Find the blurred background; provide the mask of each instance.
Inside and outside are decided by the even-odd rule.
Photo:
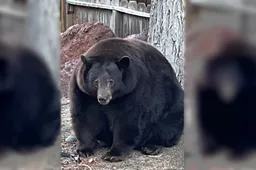
[[[208,124],[200,119],[200,114],[204,114],[201,109],[203,106],[197,107],[201,103],[205,102],[198,99],[199,92],[203,87],[210,88],[215,88],[215,82],[219,87],[223,86],[214,79],[216,75],[211,73],[215,73],[216,69],[223,69],[217,77],[225,75],[227,79],[223,80],[226,85],[231,77],[239,77],[234,71],[238,71],[242,78],[236,80],[240,81],[245,80],[245,76],[254,75],[254,72],[240,74],[244,66],[238,62],[238,70],[234,69],[228,74],[224,68],[230,67],[223,62],[218,63],[222,65],[215,65],[215,70],[208,71],[213,61],[219,57],[221,61],[224,54],[232,59],[223,59],[229,63],[238,61],[230,56],[244,57],[249,58],[252,64],[251,67],[253,71],[256,67],[255,63],[255,36],[256,24],[255,20],[256,8],[256,1],[252,0],[217,0],[213,1],[209,0],[186,0],[185,34],[185,98],[186,102],[185,115],[186,120],[185,133],[185,169],[200,169],[204,170],[209,169],[224,169],[229,170],[244,169],[256,169],[255,156],[254,152],[248,156],[243,158],[238,157],[233,160],[229,159],[227,152],[218,152],[210,156],[203,155],[201,149],[207,139],[209,144],[211,141],[209,136],[202,136],[202,124]],[[246,116],[253,118],[256,110],[252,109],[254,95],[250,99],[249,95],[243,99],[249,106],[237,115],[232,116],[226,119],[226,129],[233,129],[231,134],[236,134],[235,129],[240,129],[236,127],[251,126],[252,128],[245,132],[237,132],[237,138],[248,132],[252,134],[248,139],[240,138],[241,141],[246,140],[255,141],[254,125],[248,125],[255,120],[246,118]],[[221,108],[216,108],[215,116],[219,116],[219,122],[212,118],[212,123],[216,129],[220,128],[224,119],[225,115],[220,115],[222,113],[233,114],[227,110],[225,111]],[[254,83],[255,77],[251,77],[251,82],[243,87],[250,87],[253,95],[256,87]],[[214,106],[215,99],[209,97],[207,103],[204,108]],[[238,42],[243,45],[238,46],[229,51],[229,47]],[[231,102],[221,106],[233,106],[240,107],[240,105],[235,105]],[[225,93],[237,84],[229,84]],[[250,147],[250,151],[254,151],[255,147]],[[230,134],[227,133],[225,138],[227,139]],[[205,115],[207,118],[207,113],[212,111],[210,109]],[[240,117],[238,122],[235,117]],[[235,100],[241,100],[238,96]],[[222,129],[217,132],[221,134]],[[236,121],[236,125],[231,124]],[[243,93],[242,89],[239,93]]]
[[[32,0],[0,0],[0,38],[2,42],[10,44],[21,44],[29,47],[33,50],[40,54],[41,59],[46,63],[50,70],[55,82],[59,85],[59,59],[60,50],[59,15],[60,17],[59,6],[60,2],[57,0],[40,0],[36,1]],[[36,170],[34,169],[43,170],[49,169],[55,170],[60,169],[60,136],[55,145],[49,148],[41,150],[42,151],[32,153],[26,156],[11,152],[2,158],[0,162],[0,169],[10,169],[19,170],[23,169],[30,170]]]

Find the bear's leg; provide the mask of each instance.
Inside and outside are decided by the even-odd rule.
[[[104,127],[103,130],[97,135],[96,139],[97,137],[97,148],[100,148],[111,147],[113,139],[113,135],[111,131],[110,130],[109,126],[106,125],[105,129]]]
[[[171,147],[176,145],[179,141],[182,135],[184,126],[183,117],[184,116],[178,116],[176,115],[181,115],[181,113],[179,113],[175,115],[177,116],[172,116],[175,114],[170,114],[170,116],[167,116],[166,119],[165,119],[154,124],[150,124],[146,129],[150,129],[150,133],[149,131],[147,135],[143,140],[147,139],[144,143],[143,147],[141,147],[141,152],[144,154],[159,154],[162,146],[167,147]]]
[[[177,144],[180,138],[180,135],[175,135],[171,137],[170,134],[166,134],[165,131],[161,131],[161,129],[153,129],[156,130],[155,132],[155,134],[153,130],[151,134],[151,138],[149,138],[147,142],[144,143],[141,147],[137,148],[142,154],[149,155],[157,155],[161,153],[163,145],[165,147],[171,147]]]
[[[72,119],[73,123],[73,127],[76,137],[78,141],[78,146],[77,153],[82,156],[88,157],[92,155],[93,155],[95,149],[99,147],[99,143],[97,138],[100,133],[106,129],[107,129],[107,119],[92,105],[92,106],[87,107],[89,108],[84,112],[80,111],[75,113],[81,113],[76,115],[75,117],[73,113]],[[79,111],[79,108],[77,108],[76,111]]]
[[[95,137],[96,135],[88,125],[86,125],[86,126],[81,123],[77,123],[74,127],[74,131],[76,135],[76,137],[78,141],[77,153],[81,156],[85,157],[89,157],[89,156],[93,155],[95,149],[97,145]]]
[[[159,144],[154,141],[153,142],[156,132],[153,131],[157,128],[157,124],[151,124],[147,126],[146,127],[144,131],[143,130],[143,135],[142,135],[140,143],[135,149],[139,151],[143,154],[148,155],[157,155],[161,153],[162,147],[163,146],[157,145]]]
[[[183,132],[180,126],[173,126],[166,124],[159,124],[157,131],[152,139],[152,142],[159,145],[166,147],[172,147],[178,144],[179,141],[182,135],[182,131]]]
[[[137,144],[139,138],[141,133],[139,127],[134,124],[130,124],[126,122],[117,122],[113,129],[113,143],[110,149],[102,158],[103,159],[107,161],[114,162],[123,161],[128,154],[134,149]]]

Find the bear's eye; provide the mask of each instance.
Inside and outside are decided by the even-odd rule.
[[[110,86],[113,86],[114,84],[114,80],[112,79],[109,80]]]
[[[95,81],[94,79],[94,86],[97,87],[98,87],[99,81],[97,78]]]

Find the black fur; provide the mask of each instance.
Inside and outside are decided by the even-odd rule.
[[[255,48],[244,42],[235,41],[230,44],[212,60],[208,61],[206,64],[206,77],[205,82],[206,86],[199,87],[197,95],[198,95],[198,102],[199,124],[201,128],[202,135],[204,138],[203,152],[207,155],[215,153],[221,149],[226,148],[231,152],[231,156],[241,156],[255,148],[256,144],[256,122],[255,124],[256,116],[256,111],[255,107],[256,97],[256,58]],[[232,71],[237,71],[237,75],[229,75],[231,76],[240,77],[239,81],[242,82],[241,88],[233,100],[227,103],[224,102],[216,92],[216,86],[218,83],[215,78],[226,72],[227,68],[236,69]],[[236,68],[232,67],[234,66],[239,66]]]
[[[133,149],[137,149],[146,154],[158,154],[161,146],[171,147],[177,144],[183,132],[184,120],[184,93],[176,77],[174,70],[163,55],[155,48],[150,45],[139,40],[131,40],[115,38],[101,41],[94,46],[85,53],[77,67],[71,80],[70,88],[71,110],[74,131],[79,142],[78,152],[87,156],[91,156],[98,145],[97,139],[104,142],[111,148],[102,158],[108,161],[119,161],[124,160],[125,156]],[[97,102],[96,95],[96,91],[90,91],[93,87],[91,81],[103,73],[109,73],[110,77],[115,81],[115,86],[112,87],[113,97],[111,102],[106,105],[101,105]],[[129,60],[127,58],[120,63],[120,58],[127,56]],[[83,81],[77,82],[78,75]],[[90,60],[91,64],[83,64]]]
[[[22,153],[33,151],[37,148],[42,148],[50,146],[54,143],[60,131],[60,93],[55,84],[47,67],[41,60],[38,55],[29,49],[21,46],[12,46],[1,43],[0,46],[0,110],[1,113],[0,118],[1,121],[0,126],[0,148],[6,150],[10,149]]]

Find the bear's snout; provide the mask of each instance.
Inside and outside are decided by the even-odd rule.
[[[98,102],[102,105],[106,105],[111,101],[112,97],[111,95],[104,96],[98,95],[97,100],[98,98]]]
[[[99,103],[99,104],[104,105],[110,104],[109,103],[112,99],[112,95],[110,89],[106,88],[101,89],[100,87],[98,90],[97,99]]]

